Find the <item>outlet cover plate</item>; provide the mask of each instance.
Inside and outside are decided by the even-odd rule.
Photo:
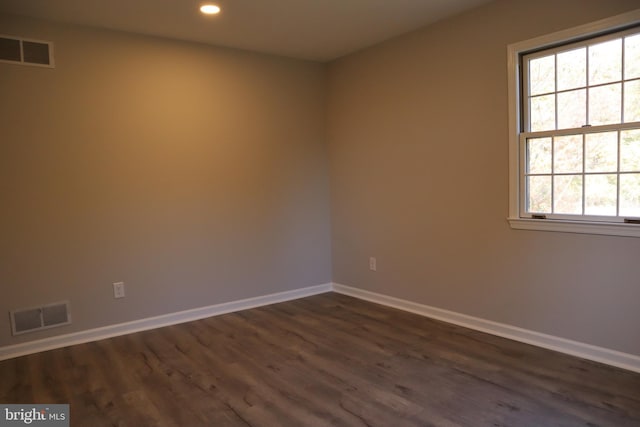
[[[125,296],[125,287],[124,282],[114,282],[113,285],[114,294],[114,298],[124,298]]]

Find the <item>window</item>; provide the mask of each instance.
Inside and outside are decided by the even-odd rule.
[[[510,223],[513,228],[634,236],[640,237],[640,24],[640,12],[636,11],[593,24],[509,46],[510,143]]]

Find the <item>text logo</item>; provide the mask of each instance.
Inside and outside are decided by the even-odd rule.
[[[0,405],[0,427],[21,426],[61,427],[69,427],[69,404],[11,404],[9,405]]]

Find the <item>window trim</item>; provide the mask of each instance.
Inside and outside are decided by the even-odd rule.
[[[633,224],[614,222],[600,222],[557,219],[539,219],[523,217],[521,209],[521,188],[520,171],[523,166],[520,162],[521,156],[520,134],[523,126],[520,81],[522,74],[520,66],[520,55],[527,52],[573,42],[582,38],[596,37],[605,33],[622,30],[634,25],[640,24],[640,9],[587,24],[507,45],[508,87],[508,119],[509,141],[509,215],[507,219],[512,229],[608,235],[615,236],[640,237],[640,224]]]

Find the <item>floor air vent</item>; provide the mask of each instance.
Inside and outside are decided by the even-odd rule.
[[[0,62],[5,62],[19,64],[40,66],[54,68],[53,55],[53,45],[51,42],[31,40],[10,36],[0,36]]]
[[[13,336],[29,332],[70,324],[71,320],[69,313],[69,305],[67,301],[38,307],[12,311],[10,312],[12,329]]]

